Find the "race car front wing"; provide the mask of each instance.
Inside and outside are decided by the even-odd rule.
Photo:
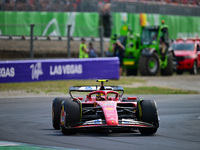
[[[154,128],[154,126],[152,124],[140,121],[136,121],[132,119],[123,119],[119,120],[119,121],[118,125],[107,125],[105,120],[99,119],[95,119],[97,120],[93,120],[87,121],[80,125],[72,127],[74,128],[78,128],[76,129],[83,128],[94,128],[92,127],[107,128],[113,129],[120,128]]]

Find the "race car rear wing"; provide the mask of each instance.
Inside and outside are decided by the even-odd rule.
[[[91,92],[100,90],[101,86],[71,86],[73,87],[69,87],[69,93],[72,98],[73,98],[71,92]],[[124,92],[124,91],[123,87],[119,86],[104,86],[105,91],[106,90],[119,91],[123,92],[120,94],[120,97],[122,97],[122,96]]]
[[[100,86],[71,86],[73,87],[69,87],[69,91],[86,92],[91,92],[95,91],[100,90]],[[104,86],[105,90],[121,91],[124,91],[123,87],[119,86]]]

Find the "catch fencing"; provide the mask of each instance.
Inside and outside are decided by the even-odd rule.
[[[174,39],[182,37],[191,37],[195,38],[200,36],[200,17],[182,16],[165,15],[155,14],[140,14],[121,12],[123,13],[113,13],[110,17],[112,21],[108,24],[100,24],[101,20],[99,13],[69,13],[47,12],[0,12],[0,39],[8,39],[12,40],[17,38],[14,36],[19,36],[19,38],[27,40],[31,39],[31,29],[33,29],[33,36],[31,41],[37,41],[46,40],[55,41],[53,40],[63,41],[63,40],[67,41],[65,47],[67,53],[67,57],[71,58],[71,49],[73,45],[69,43],[74,40],[80,42],[81,37],[84,37],[88,39],[87,41],[95,41],[99,42],[98,47],[99,52],[99,56],[103,56],[108,47],[104,47],[105,40],[109,41],[109,37],[114,34],[119,35],[121,28],[124,23],[128,24],[133,31],[137,34],[140,34],[141,30],[140,22],[142,18],[141,19],[141,15],[145,21],[146,19],[146,25],[160,25],[162,20],[165,20],[165,24],[169,26],[169,35],[170,39]],[[33,48],[35,43],[30,43],[30,47],[26,50]],[[77,52],[80,48],[76,48]],[[1,46],[0,49],[4,47],[5,46]],[[45,48],[48,50],[48,47]]]

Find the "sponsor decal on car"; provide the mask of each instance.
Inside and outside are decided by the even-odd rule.
[[[104,103],[103,106],[114,106],[116,104],[112,102],[107,101],[109,102]]]
[[[102,119],[96,119],[98,120],[94,120],[94,124],[102,124]]]
[[[104,109],[106,110],[114,110],[114,108],[110,107],[106,108]]]
[[[92,90],[92,87],[89,86],[84,89],[88,90]]]
[[[103,123],[102,119],[98,119],[94,120],[87,121],[82,125],[91,125],[95,124],[95,125],[99,124],[103,124]]]

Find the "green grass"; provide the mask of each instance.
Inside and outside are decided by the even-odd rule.
[[[61,80],[59,81],[50,81],[38,82],[18,83],[14,83],[0,84],[0,91],[13,91],[22,90],[26,92],[27,93],[35,93],[36,95],[40,93],[47,93],[45,94],[51,93],[55,93],[55,92],[67,94],[68,92],[68,88],[71,86],[79,86],[83,85],[87,86],[96,85],[100,85],[100,83],[98,83],[94,80]],[[104,84],[107,85],[120,85],[124,87],[125,93],[126,94],[199,94],[197,93],[199,92],[176,89],[169,88],[153,87],[144,87],[146,86],[138,87],[131,87],[131,85],[138,83],[144,85],[145,85],[146,81],[141,79],[137,79],[128,77],[123,77],[119,79],[121,80],[111,80],[107,83]]]
[[[154,87],[146,87],[130,88],[126,88],[126,87],[124,88],[125,92],[125,94],[198,94],[198,92],[194,91],[185,90],[177,89],[168,88],[158,87],[152,86]]]

